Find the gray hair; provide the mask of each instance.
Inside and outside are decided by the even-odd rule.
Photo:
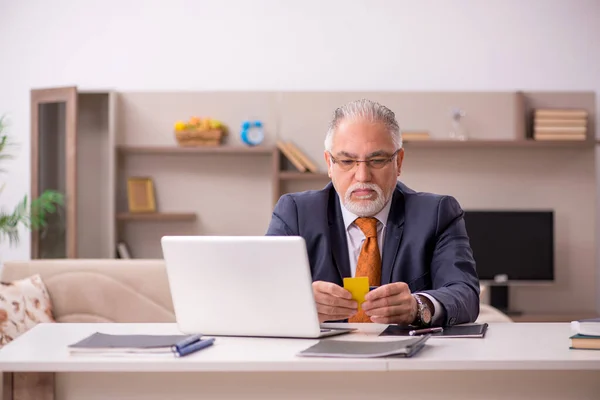
[[[394,112],[379,103],[365,99],[360,99],[349,103],[341,107],[337,108],[334,112],[332,120],[329,125],[328,131],[324,143],[326,151],[332,151],[333,136],[335,131],[342,120],[347,119],[363,118],[375,122],[380,122],[386,125],[394,143],[396,150],[402,148],[402,140],[399,125],[396,120]]]

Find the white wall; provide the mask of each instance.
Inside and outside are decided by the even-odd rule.
[[[76,84],[83,89],[104,88],[127,90],[279,89],[285,90],[589,90],[600,92],[600,1],[595,0],[422,0],[418,2],[393,0],[324,0],[278,1],[273,0],[151,1],[112,0],[94,1],[57,0],[52,2],[0,0],[0,113],[7,112],[12,122],[10,133],[22,144],[18,158],[2,165],[10,170],[2,179],[6,186],[0,198],[0,207],[12,207],[29,189],[29,92],[30,88]],[[4,242],[0,247],[1,259],[29,259],[29,237],[23,234],[21,245],[11,248]]]

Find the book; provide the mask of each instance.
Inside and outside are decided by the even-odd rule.
[[[309,159],[307,155],[302,152],[293,142],[289,141],[286,144],[287,149],[291,152],[294,157],[309,171],[315,173],[317,172],[317,166]]]
[[[585,335],[577,334],[570,337],[571,343],[570,349],[595,350],[600,350],[600,336]]]
[[[117,245],[117,254],[118,258],[123,259],[128,259],[132,258],[129,249],[128,245],[124,242],[120,241]]]
[[[202,349],[214,344],[214,338],[203,339],[201,335],[150,335],[146,334],[128,335],[105,334],[105,333],[96,332],[81,340],[68,346],[69,353],[75,355],[80,354],[99,355],[140,355],[144,354],[157,355],[166,355],[180,357]]]
[[[423,131],[404,131],[406,132],[402,132],[401,136],[403,141],[408,141],[427,140],[431,140],[431,138],[429,132]]]
[[[287,160],[291,162],[296,169],[301,172],[306,172],[307,168],[296,156],[289,147],[284,141],[279,140],[275,143],[277,147]]]
[[[536,118],[534,122],[534,127],[561,127],[572,128],[570,127],[587,128],[587,119],[556,119],[540,118]]]
[[[600,318],[594,318],[590,319],[586,319],[571,321],[571,330],[574,335],[599,336],[600,336]]]
[[[587,139],[586,134],[561,133],[539,133],[535,132],[533,137],[536,140],[544,141],[542,140],[557,141],[561,140],[564,141],[584,141]]]
[[[553,134],[551,133],[564,134],[572,134],[576,135],[581,134],[585,134],[588,128],[584,127],[572,127],[550,126],[538,126],[534,128],[534,132],[538,133]]]
[[[584,119],[588,117],[588,112],[583,109],[550,109],[540,108],[534,110],[534,117],[537,118],[565,119]]]
[[[332,340],[321,340],[317,343],[298,353],[298,356],[307,357],[323,357],[346,358],[364,358],[391,357],[407,358],[416,355],[424,346],[430,335],[426,335],[409,339],[382,342],[360,341]]]
[[[484,338],[488,328],[487,322],[482,324],[474,324],[456,325],[447,327],[443,327],[443,331],[429,334],[432,337],[455,338]],[[410,331],[418,328],[400,325],[389,325],[379,336],[410,336]]]

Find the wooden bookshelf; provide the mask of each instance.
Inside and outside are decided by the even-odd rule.
[[[273,151],[273,147],[261,146],[252,147],[236,146],[229,146],[225,145],[219,146],[193,147],[165,146],[139,146],[119,145],[117,148],[118,152],[124,154],[172,155],[201,154],[239,155],[271,155]]]
[[[463,141],[455,140],[445,140],[433,139],[431,140],[409,141],[403,141],[403,147],[407,148],[446,148],[450,149],[471,148],[589,148],[593,147],[594,142],[589,140],[581,141],[570,141],[566,140],[556,141],[540,141],[528,139],[502,140],[467,140]]]
[[[358,98],[374,98],[395,110],[402,128],[431,132],[431,141],[404,141],[413,164],[407,166],[407,178],[417,186],[455,195],[465,204],[486,207],[491,197],[481,192],[490,189],[511,197],[505,201],[493,196],[495,207],[552,207],[557,211],[556,230],[569,233],[558,236],[557,275],[569,277],[559,291],[541,289],[528,298],[547,304],[548,315],[517,315],[514,320],[571,320],[581,316],[551,314],[557,305],[571,302],[575,314],[577,305],[597,296],[590,282],[598,273],[593,251],[600,243],[594,235],[595,221],[600,212],[600,202],[587,194],[600,187],[600,174],[598,170],[600,137],[596,137],[598,111],[595,91],[517,92],[512,91],[442,92],[394,92],[227,91],[167,92],[78,91],[76,100],[64,109],[48,103],[46,117],[32,115],[32,147],[44,152],[32,156],[32,179],[51,179],[46,185],[54,185],[54,175],[67,182],[67,206],[78,214],[64,232],[73,249],[76,237],[77,258],[114,258],[117,243],[125,241],[137,258],[161,258],[160,239],[162,235],[229,235],[262,234],[271,216],[274,203],[285,193],[322,188],[329,180],[322,164],[324,134],[334,108]],[[533,111],[540,108],[579,108],[589,111],[587,141],[532,141]],[[189,117],[194,113],[217,118],[232,130],[232,135],[219,147],[181,147],[174,141],[172,128],[176,119]],[[57,159],[53,146],[41,146],[41,128],[53,129],[55,116],[71,122],[71,104],[76,109],[77,154],[70,152]],[[128,213],[127,178],[146,175],[155,179],[158,211],[168,211],[148,214]],[[276,146],[277,140],[293,142],[306,156],[320,164],[320,172],[301,172],[282,157]],[[238,143],[235,131],[252,115],[264,122],[267,143],[252,148]],[[456,108],[464,109],[468,141],[452,141],[447,135],[452,123],[450,112]],[[51,161],[49,168],[61,167],[53,175],[40,168],[42,160]],[[40,104],[39,97],[32,96],[32,106],[36,109]],[[63,88],[48,88],[58,96]],[[464,157],[465,165],[453,162]],[[77,179],[68,179],[76,169]]]
[[[117,213],[117,220],[122,221],[167,221],[171,222],[176,221],[194,221],[197,217],[195,213],[158,212],[154,213]]]
[[[279,171],[279,179],[288,181],[297,180],[312,180],[329,179],[328,173],[313,173],[307,172],[285,171]]]

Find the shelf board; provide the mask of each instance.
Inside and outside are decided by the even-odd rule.
[[[599,316],[595,313],[590,312],[590,313],[557,314],[530,314],[526,313],[519,315],[508,315],[514,322],[570,322],[576,320],[592,318],[598,318]]]
[[[282,180],[310,180],[329,179],[328,173],[315,173],[307,172],[285,171],[279,171],[279,178]]]
[[[196,214],[194,213],[161,212],[149,213],[129,213],[126,212],[122,213],[117,213],[117,220],[122,221],[192,221],[196,219]]]
[[[480,147],[491,148],[518,148],[523,147],[546,148],[588,148],[593,146],[594,142],[589,140],[583,141],[569,141],[565,140],[553,141],[539,141],[527,139],[511,140],[481,140],[475,139],[463,141],[455,140],[444,140],[435,139],[431,140],[411,141],[403,141],[403,147],[410,148],[476,148]]]
[[[120,153],[127,154],[154,154],[158,155],[199,154],[217,154],[240,155],[269,155],[273,154],[273,148],[265,146],[248,147],[242,146],[230,146],[226,145],[218,146],[194,147],[166,146],[139,146],[121,145],[116,147]]]

